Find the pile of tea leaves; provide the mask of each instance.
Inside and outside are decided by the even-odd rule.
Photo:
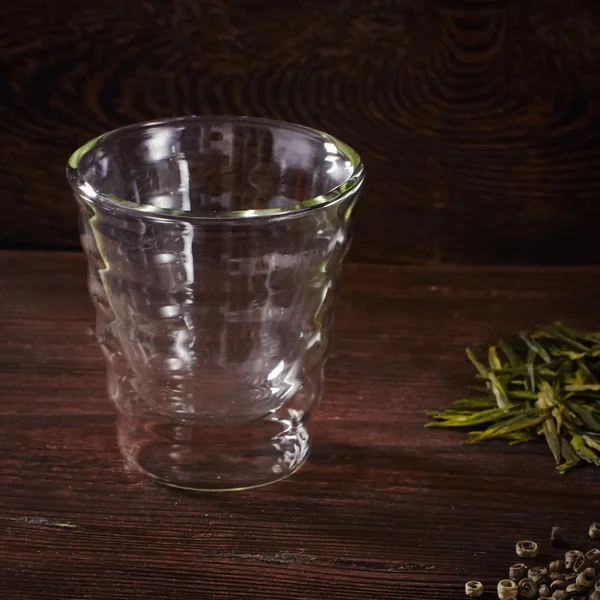
[[[488,349],[487,360],[478,360],[471,350],[467,349],[467,355],[475,368],[480,384],[469,388],[472,392],[471,396],[454,402],[445,409],[426,413],[432,420],[425,426],[443,428],[472,428],[468,435],[467,444],[493,439],[505,439],[512,445],[544,438],[556,460],[558,472],[564,473],[582,461],[600,466],[600,333],[577,331],[557,323],[542,328],[530,334],[520,333],[518,343],[512,345],[502,341]]]

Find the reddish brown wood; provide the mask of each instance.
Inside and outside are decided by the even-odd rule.
[[[546,543],[553,525],[569,526],[574,540],[585,542],[587,526],[600,515],[599,470],[584,468],[562,477],[556,474],[545,445],[527,445],[511,448],[502,443],[462,446],[462,433],[423,429],[424,411],[460,396],[473,375],[463,356],[464,345],[479,346],[506,334],[559,318],[576,326],[600,327],[597,298],[600,291],[600,269],[426,269],[349,264],[337,317],[337,339],[327,374],[327,393],[316,417],[316,442],[310,462],[293,478],[260,490],[216,495],[182,493],[155,485],[134,473],[124,472],[115,441],[113,412],[105,396],[102,360],[92,338],[93,312],[85,291],[84,260],[79,254],[0,253],[0,595],[3,600],[120,600],[124,598],[273,600],[462,599],[464,580],[475,577],[492,585],[514,561],[513,541],[527,537]]]

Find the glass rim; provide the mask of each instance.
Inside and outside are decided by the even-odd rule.
[[[284,121],[264,118],[244,116],[192,116],[174,117],[143,122],[116,128],[88,141],[76,150],[70,157],[67,164],[67,179],[73,191],[84,200],[93,206],[101,207],[113,212],[172,220],[217,222],[222,220],[237,221],[266,218],[289,217],[331,205],[341,201],[359,189],[364,181],[364,169],[362,161],[357,152],[340,140],[320,130]],[[317,196],[281,207],[273,208],[237,210],[224,211],[214,214],[195,215],[189,212],[177,209],[161,208],[150,205],[137,203],[103,193],[88,182],[79,170],[79,164],[83,157],[105,139],[133,131],[190,122],[223,123],[241,123],[270,126],[306,134],[316,135],[332,145],[347,157],[351,164],[352,172],[346,180],[327,192]]]

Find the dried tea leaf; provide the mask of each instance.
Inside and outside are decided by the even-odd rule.
[[[498,355],[497,350],[495,346],[491,346],[488,351],[488,359],[490,368],[494,370],[501,370],[503,366],[501,361]]]
[[[552,360],[550,356],[547,351],[541,344],[534,340],[529,338],[525,333],[521,332],[519,336],[525,343],[531,351],[540,356],[545,363],[550,363]],[[527,362],[532,362],[531,360]]]
[[[529,335],[522,333],[519,337],[524,345],[514,347],[503,341],[487,349],[487,367],[479,361],[471,350],[467,349],[467,355],[477,372],[477,378],[485,381],[485,386],[469,386],[477,393],[476,397],[455,401],[442,411],[430,411],[428,427],[474,427],[485,424],[486,429],[469,432],[467,442],[472,443],[492,439],[504,439],[511,445],[535,440],[539,435],[545,439],[556,461],[558,471],[564,473],[582,460],[600,466],[600,332],[584,332],[573,330],[559,323],[543,328]]]

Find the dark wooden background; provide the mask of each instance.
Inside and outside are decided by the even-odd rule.
[[[183,114],[244,114],[279,118],[322,128],[344,139],[362,153],[369,177],[357,215],[353,258],[369,261],[472,264],[600,264],[600,244],[597,233],[600,210],[600,4],[595,0],[181,0],[25,0],[3,2],[0,8],[0,184],[1,195],[0,248],[77,249],[76,209],[64,179],[64,165],[71,151],[94,135],[129,122]]]

